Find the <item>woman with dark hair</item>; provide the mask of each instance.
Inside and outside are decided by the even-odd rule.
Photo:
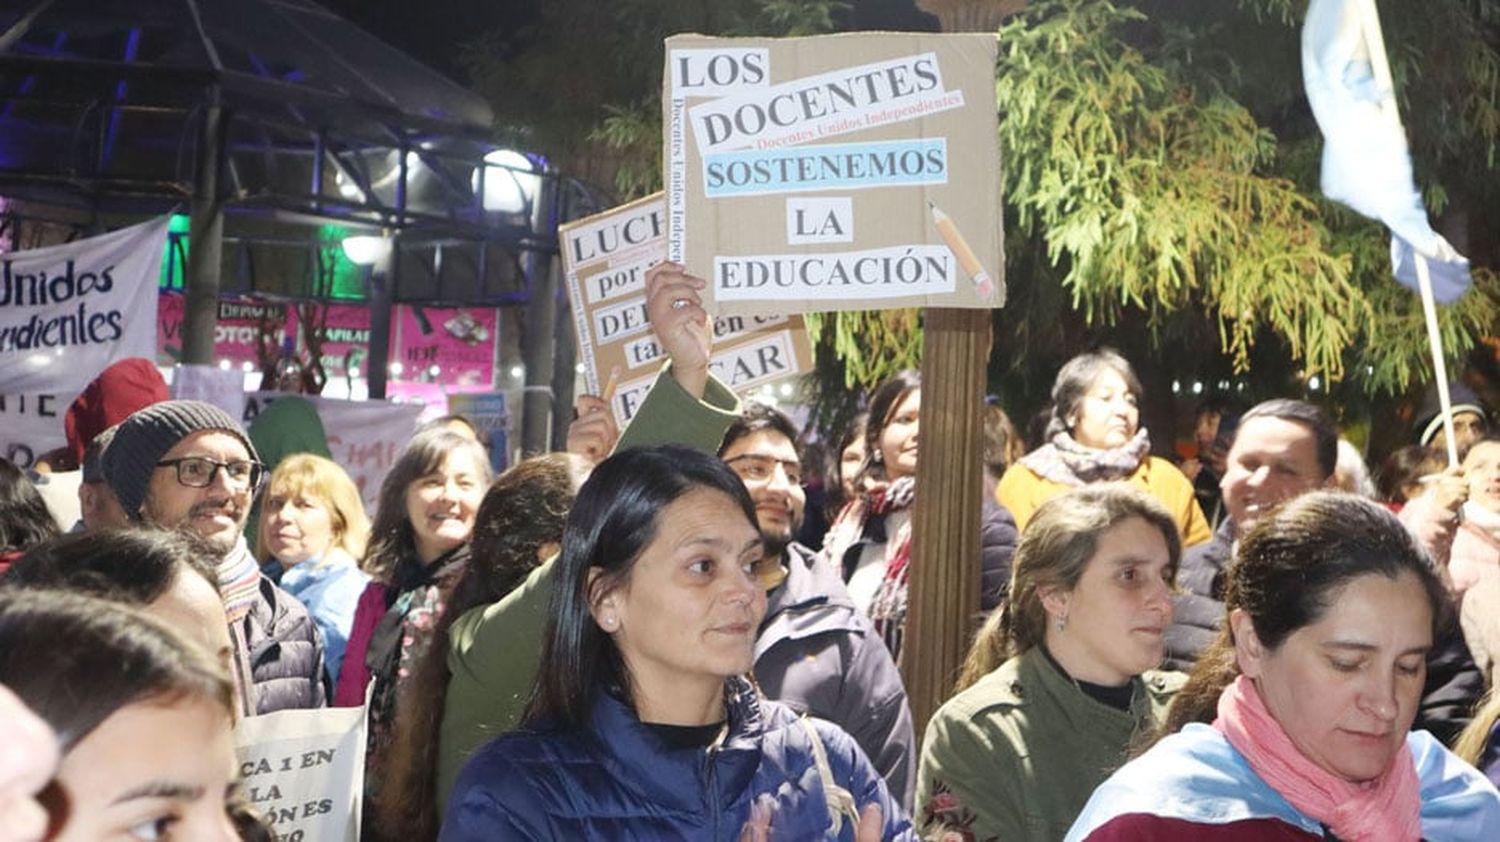
[[[1377,471],[1375,481],[1381,500],[1394,511],[1399,512],[1407,502],[1421,495],[1425,487],[1423,477],[1440,474],[1446,466],[1446,460],[1441,452],[1422,445],[1407,445],[1392,452]]]
[[[232,738],[232,688],[227,674],[200,650],[144,614],[118,604],[79,595],[42,590],[8,589],[0,592],[0,681],[53,729],[61,750],[61,764],[39,798],[50,814],[48,842],[91,842],[104,839],[223,841],[238,839],[230,814],[230,794],[237,767]]]
[[[216,570],[210,560],[216,557],[215,551],[192,532],[135,527],[102,529],[66,535],[38,546],[21,557],[0,581],[1,586],[68,591],[133,606],[163,622],[191,642],[199,645],[227,671],[234,663],[228,620],[219,592]],[[240,712],[248,715],[254,708],[242,691],[237,696]],[[241,675],[237,690],[253,686],[250,675]]]
[[[865,461],[865,440],[869,416],[867,412],[860,412],[853,419],[849,428],[839,440],[833,458],[828,487],[837,491],[829,496],[830,508],[828,512],[830,517],[836,517],[843,507],[859,495],[858,478]]]
[[[478,508],[471,544],[471,562],[460,579],[433,630],[428,650],[419,662],[398,711],[390,753],[389,776],[382,791],[376,817],[383,836],[394,839],[431,839],[436,835],[440,818],[435,803],[438,770],[458,767],[457,763],[440,763],[442,724],[449,678],[449,630],[456,619],[474,607],[495,602],[516,587],[534,568],[559,551],[566,518],[576,495],[591,466],[583,457],[565,453],[551,453],[522,461],[505,472],[492,485]],[[453,780],[443,782],[442,792],[450,791]]]
[[[1170,696],[1182,684],[1182,674],[1153,672],[1163,655],[1163,632],[1171,620],[1173,579],[1182,553],[1175,523],[1155,499],[1124,483],[1102,483],[1059,496],[1040,506],[1016,553],[1012,586],[1006,604],[991,615],[972,646],[955,696],[939,709],[927,727],[918,776],[918,821],[926,837],[972,839],[1057,840],[1071,824],[1095,787],[1126,759],[1129,744],[1163,719]]]
[[[900,665],[908,597],[912,507],[915,493],[921,394],[920,373],[906,370],[884,383],[872,394],[864,439],[864,459],[854,484],[859,494],[841,512],[825,536],[823,552],[842,573],[856,607],[869,616]],[[980,529],[982,561],[981,608],[987,611],[1003,601],[1017,537],[1014,521],[1003,507],[985,499]]]
[[[1071,840],[1327,839],[1437,842],[1500,838],[1500,792],[1425,731],[1410,731],[1424,683],[1427,654],[1448,609],[1447,593],[1423,551],[1391,513],[1372,501],[1337,492],[1315,492],[1298,497],[1258,522],[1241,541],[1226,586],[1227,623],[1174,703],[1163,740],[1121,769],[1097,790],[1067,837]]]
[[[399,691],[426,650],[434,624],[469,559],[468,543],[480,503],[493,478],[488,459],[480,443],[449,430],[432,430],[415,436],[383,479],[363,569],[373,578],[358,601],[335,696],[337,706],[357,706],[363,702],[370,682],[369,726],[365,784],[367,813],[377,802],[386,751],[399,702]]]
[[[20,469],[8,460],[0,459],[0,574],[27,549],[57,536],[59,529],[43,498],[34,485]]]
[[[522,728],[477,750],[461,774],[446,813],[441,840],[766,838],[768,824],[778,839],[912,838],[908,823],[862,752],[847,734],[826,722],[796,718],[788,709],[763,699],[745,675],[753,662],[753,645],[767,600],[756,574],[765,557],[753,505],[741,480],[721,461],[693,448],[668,445],[619,452],[599,465],[581,490],[567,521],[542,652],[542,661]]]
[[[1150,455],[1151,443],[1146,429],[1140,426],[1139,406],[1143,389],[1128,360],[1108,348],[1077,355],[1060,368],[1052,390],[1052,404],[1043,444],[1006,469],[996,489],[996,498],[1009,510],[1023,532],[1040,504],[1070,489],[1102,481],[1126,480],[1145,490],[1163,504],[1175,520],[1185,547],[1209,540],[1212,532],[1197,502],[1192,482],[1172,463]]]

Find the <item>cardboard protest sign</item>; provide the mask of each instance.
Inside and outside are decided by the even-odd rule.
[[[108,365],[128,357],[151,357],[156,324],[157,284],[169,218],[163,217],[146,223],[62,245],[11,253],[0,257],[0,394],[45,393],[77,395]]]
[[[307,395],[301,395],[314,405],[324,426],[333,460],[344,468],[359,489],[367,510],[373,513],[377,504],[380,486],[398,456],[413,436],[421,406],[413,404],[400,404],[377,400],[351,401]],[[287,395],[280,392],[263,391],[246,393],[242,422],[247,426],[267,404]]]
[[[234,727],[242,788],[255,810],[267,820],[281,842],[358,842],[366,744],[365,707],[286,710],[241,719]]]
[[[615,387],[611,402],[618,422],[622,425],[634,415],[660,368],[665,353],[653,336],[646,316],[645,273],[650,266],[666,257],[665,200],[660,193],[559,228],[565,269],[587,387],[591,394],[604,395],[613,377]],[[812,370],[812,350],[801,317],[769,313],[758,315],[726,315],[715,318],[713,355],[710,365],[716,377],[740,392],[770,382]]]
[[[718,312],[746,315],[927,306],[989,309],[1003,305],[1006,291],[996,282],[1003,259],[997,116],[994,93],[997,44],[994,35],[858,33],[786,39],[673,36],[667,40],[663,99],[669,255],[709,281],[708,293]]]

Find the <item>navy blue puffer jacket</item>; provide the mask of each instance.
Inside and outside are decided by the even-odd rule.
[[[848,820],[835,836],[809,734],[787,707],[762,699],[746,680],[735,678],[725,684],[730,730],[716,749],[670,749],[622,702],[604,693],[595,702],[591,728],[585,732],[522,730],[503,735],[475,752],[459,777],[442,827],[440,842],[507,840],[737,840],[756,800],[767,796],[774,804],[770,836],[778,840],[852,840],[854,828]],[[909,821],[855,742],[836,726],[810,719],[823,742],[835,780],[852,793],[859,808],[876,802],[884,814],[886,840],[916,840]]]

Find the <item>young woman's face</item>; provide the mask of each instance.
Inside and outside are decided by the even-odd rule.
[[[1472,447],[1464,458],[1463,465],[1465,476],[1469,486],[1469,500],[1487,511],[1500,513],[1500,442],[1483,442]]]
[[[235,762],[229,713],[217,704],[200,698],[184,698],[167,704],[157,699],[134,703],[115,712],[67,753],[46,796],[53,823],[48,842],[163,842],[171,840],[233,842],[237,837],[226,810],[226,799],[234,780]]]
[[[262,539],[273,558],[287,568],[325,555],[336,540],[336,517],[328,502],[308,489],[297,491],[284,487],[271,489],[262,506]]]
[[[410,483],[406,492],[407,514],[413,529],[418,556],[425,564],[468,541],[473,528],[475,515],[486,491],[483,466],[478,463],[472,453],[465,449],[451,452],[436,470]]]
[[[889,421],[881,431],[879,443],[887,477],[892,480],[915,474],[918,454],[918,432],[921,398],[920,390],[911,390],[896,406]]]
[[[1425,590],[1415,574],[1405,573],[1395,579],[1372,573],[1354,579],[1331,595],[1330,606],[1318,621],[1293,632],[1276,651],[1262,648],[1247,615],[1237,610],[1231,617],[1240,672],[1254,680],[1268,709],[1303,756],[1329,772],[1351,782],[1366,782],[1382,774],[1405,744],[1424,685],[1427,653],[1432,646],[1430,605]]]
[[[656,535],[640,554],[625,584],[601,598],[595,605],[594,620],[613,636],[638,692],[648,698],[719,685],[727,677],[748,672],[753,663],[753,647],[766,607],[766,595],[756,578],[756,567],[764,555],[760,533],[732,498],[718,490],[699,488],[682,495],[657,515]]]
[[[1111,368],[1104,368],[1084,395],[1072,420],[1072,436],[1079,444],[1098,449],[1112,449],[1125,445],[1135,435],[1138,425],[1139,413],[1135,397],[1119,372]]]
[[[1173,617],[1172,580],[1174,575],[1168,546],[1160,529],[1140,517],[1130,517],[1116,523],[1099,535],[1098,548],[1071,591],[1043,594],[1043,603],[1050,618],[1045,637],[1048,649],[1073,678],[1109,686],[1120,686],[1141,673],[1160,664],[1163,656],[1163,636]],[[1059,632],[1057,620],[1063,619],[1063,628]]]

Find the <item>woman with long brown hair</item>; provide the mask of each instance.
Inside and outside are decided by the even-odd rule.
[[[919,770],[916,807],[919,826],[930,839],[951,831],[963,838],[1054,841],[1067,829],[1097,784],[1126,759],[1128,746],[1159,723],[1182,675],[1152,671],[1162,658],[1164,630],[1171,620],[1173,582],[1181,551],[1175,523],[1158,502],[1124,483],[1102,483],[1054,497],[1039,508],[1016,553],[1013,578],[1007,601],[987,622],[971,650],[958,693],[935,713],[926,730]]]

